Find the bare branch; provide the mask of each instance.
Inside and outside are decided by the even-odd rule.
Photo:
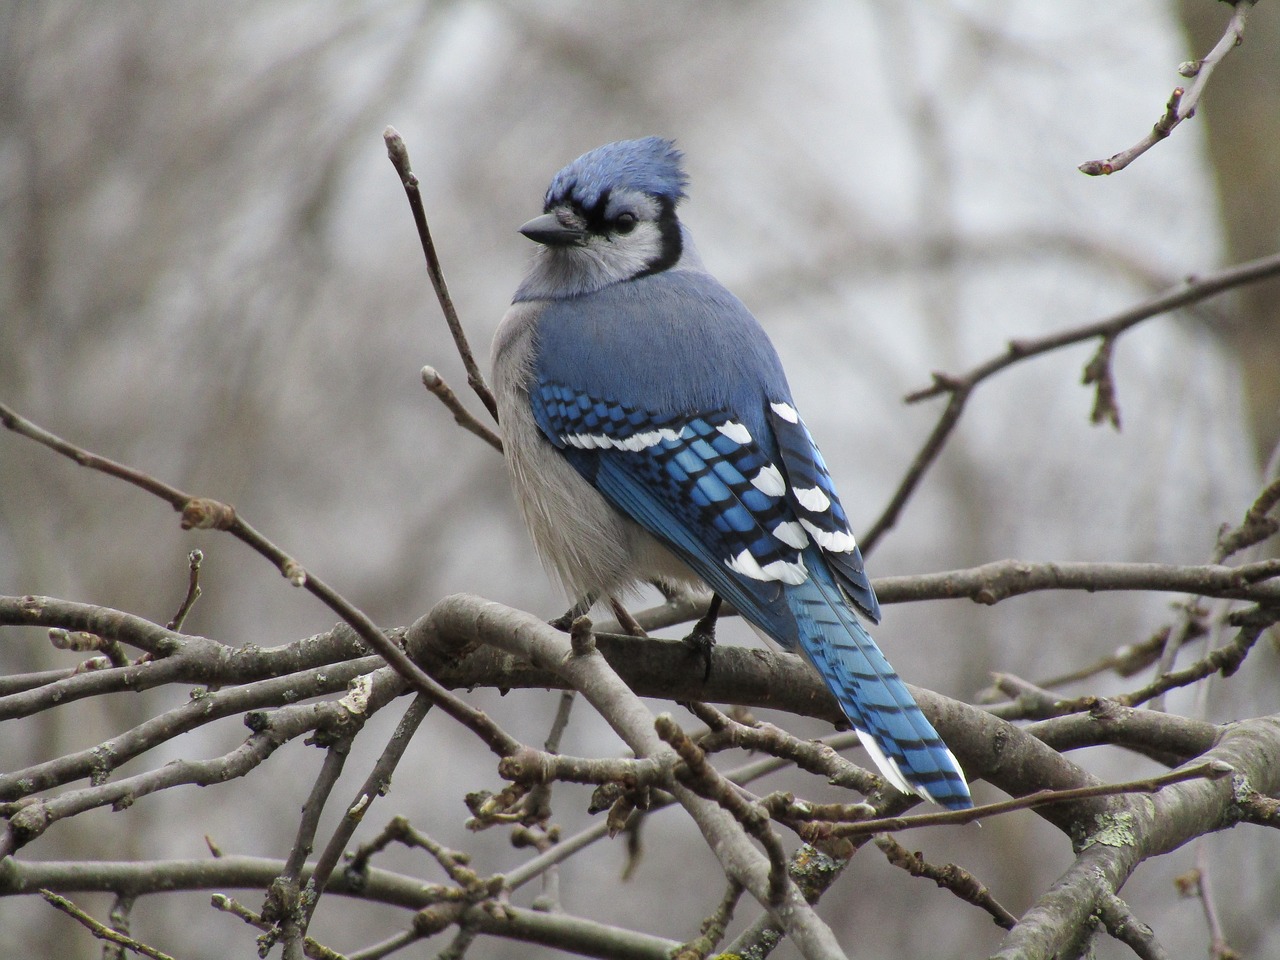
[[[1179,66],[1179,72],[1183,77],[1195,78],[1189,89],[1179,86],[1173,90],[1164,113],[1145,137],[1134,145],[1104,160],[1091,160],[1079,165],[1078,169],[1090,176],[1109,175],[1123,169],[1157,143],[1169,136],[1173,129],[1183,121],[1194,115],[1205,87],[1214,69],[1230,51],[1243,42],[1243,33],[1246,19],[1256,0],[1232,0],[1233,12],[1224,33],[1211,51],[1202,60],[1185,62]]]
[[[1236,798],[1243,783],[1264,794],[1280,792],[1280,767],[1274,761],[1274,751],[1280,735],[1280,715],[1240,722],[1228,728],[1217,746],[1206,755],[1205,763],[1221,762],[1236,772],[1232,777],[1215,780],[1207,778],[1169,785],[1140,803],[1126,802],[1096,820],[1089,834],[1079,839],[1077,858],[1058,881],[1039,897],[993,956],[1005,960],[1029,956],[1069,956],[1078,951],[1105,899],[1115,894],[1142,861],[1173,850],[1196,837],[1235,825],[1242,817]]]
[[[1280,520],[1270,515],[1280,501],[1280,476],[1276,476],[1263,490],[1248,510],[1240,525],[1233,529],[1221,531],[1213,558],[1219,563],[1235,553],[1268,539],[1280,530]]]
[[[195,603],[201,595],[201,590],[199,584],[199,576],[204,557],[203,552],[198,549],[194,549],[188,554],[189,569],[188,588],[183,601],[172,620],[167,625],[167,629],[173,631],[180,631],[187,616]]]
[[[948,404],[885,509],[862,539],[864,553],[869,553],[888,530],[892,528],[926,472],[937,458],[957,424],[971,394],[980,383],[1014,363],[1097,337],[1114,339],[1121,333],[1146,320],[1208,298],[1226,290],[1280,275],[1280,253],[1241,264],[1201,277],[1192,277],[1185,283],[1124,311],[1088,324],[1036,339],[1010,341],[1006,350],[959,376],[934,372],[932,385],[908,395],[905,402],[913,403],[939,395],[949,395]]]
[[[392,127],[387,127],[384,134],[388,155],[400,178],[408,199],[422,245],[432,285],[467,373],[469,384],[496,422],[498,418],[496,401],[476,361],[448,290],[435,246],[431,236],[421,196],[419,180],[412,170],[406,145],[401,135]]]
[[[912,853],[887,833],[874,837],[874,843],[885,855],[889,863],[905,870],[913,876],[931,879],[940,887],[949,890],[962,900],[979,907],[989,913],[996,924],[1006,929],[1012,929],[1018,919],[995,899],[989,888],[970,873],[952,863],[940,867],[925,860],[920,853]]]
[[[347,805],[340,822],[316,863],[311,877],[307,882],[306,921],[313,916],[321,895],[327,888],[330,877],[348,843],[375,799],[385,794],[390,784],[391,777],[417,729],[431,707],[431,701],[420,693],[409,706],[368,777],[359,789],[353,802]]]
[[[1209,760],[1155,777],[1114,784],[1100,784],[1062,790],[1042,790],[1020,797],[960,810],[953,810],[906,816],[864,819],[865,805],[822,804],[791,804],[783,808],[777,806],[771,811],[779,819],[810,822],[811,826],[801,830],[801,836],[809,842],[816,842],[832,837],[849,837],[928,826],[968,823],[1019,810],[1080,800],[1134,793],[1154,794],[1170,785],[1192,780],[1218,780],[1235,772],[1234,768],[1220,761]]]
[[[1102,898],[1099,916],[1110,935],[1129,946],[1140,960],[1170,960],[1169,956],[1156,939],[1150,926],[1137,920],[1133,915],[1127,904],[1115,895],[1109,894]]]
[[[298,562],[272,543],[237,515],[233,507],[209,499],[194,497],[134,469],[88,452],[44,430],[0,404],[0,422],[9,429],[36,441],[81,464],[127,481],[167,501],[183,515],[182,528],[216,529],[225,530],[271,561],[292,584],[307,589],[353,628],[363,640],[419,691],[423,693],[449,715],[476,733],[492,751],[501,756],[514,752],[520,744],[480,711],[473,708],[441,686],[380,631],[370,618],[317,577],[309,574]]]
[[[765,849],[770,861],[769,886],[769,905],[775,906],[781,903],[787,892],[788,883],[787,858],[779,838],[768,825],[769,816],[765,809],[747,800],[707,761],[705,753],[684,733],[669,714],[660,714],[655,721],[655,728],[659,736],[673,747],[684,762],[686,768],[681,773],[681,780],[702,796],[717,803],[734,817]]]
[[[88,929],[96,938],[104,940],[154,960],[174,960],[169,955],[108,927],[82,910],[69,900],[43,888],[40,893],[51,905],[72,917]]]
[[[461,595],[440,600],[429,617],[438,630],[465,642],[482,642],[497,645],[561,674],[604,717],[639,757],[660,756],[671,749],[655,734],[652,715],[607,664],[598,650],[576,655],[566,636],[538,619],[501,605]],[[829,927],[819,919],[792,884],[786,884],[786,895],[780,903],[771,899],[769,862],[752,847],[737,822],[717,804],[702,798],[683,786],[673,785],[673,793],[694,819],[728,876],[740,882],[783,927],[805,958],[832,958],[844,955]]]
[[[268,938],[278,935],[283,942],[283,950],[286,957],[299,956],[303,950],[308,921],[314,901],[314,897],[304,897],[301,875],[308,856],[314,847],[315,836],[324,807],[343,769],[354,737],[362,724],[364,702],[368,696],[367,690],[358,698],[355,690],[343,701],[355,701],[350,712],[359,724],[333,740],[327,749],[324,761],[303,809],[294,841],[280,876],[270,885],[263,913],[275,921],[275,925],[268,933]]]
[[[421,374],[424,385],[431,393],[437,397],[454,416],[455,422],[484,441],[501,455],[503,451],[503,442],[498,434],[476,418],[464,407],[454,391],[437,371],[432,366],[424,366]]]
[[[283,744],[323,725],[337,735],[354,720],[353,708],[345,700],[293,705],[268,712],[250,713],[245,720],[253,732],[244,744],[222,756],[205,760],[176,760],[162,767],[113,782],[101,783],[64,793],[54,798],[35,800],[12,809],[0,841],[0,858],[12,854],[15,850],[39,836],[55,822],[91,809],[109,805],[122,808],[151,793],[183,784],[208,785],[243,776],[263,762]],[[364,709],[371,713],[399,694],[402,688],[399,678],[388,671],[374,677],[373,690]]]
[[[1115,591],[1144,590],[1184,593],[1274,603],[1280,600],[1280,560],[1273,559],[1235,567],[1219,565],[1181,566],[1149,563],[1031,562],[1009,559],[955,571],[876,579],[873,583],[880,600],[887,603],[927,600],[966,598],[988,606],[1014,596],[1045,590]]]
[[[671,956],[671,960],[705,960],[715,949],[725,935],[725,930],[732,918],[738,901],[743,891],[742,887],[731,880],[722,899],[713,913],[706,918],[700,928],[700,935],[695,940],[685,944]]]
[[[182,705],[151,718],[129,730],[89,748],[24,768],[0,774],[0,801],[11,801],[81,779],[104,780],[120,765],[185,733],[219,719],[279,704],[292,697],[307,698],[326,695],[345,688],[351,679],[378,669],[382,658],[364,657],[341,664],[321,666],[271,679],[198,694]]]

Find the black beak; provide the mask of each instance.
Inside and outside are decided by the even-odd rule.
[[[554,214],[548,213],[532,219],[519,228],[519,232],[532,241],[549,246],[565,246],[581,244],[587,236],[587,232],[581,228],[564,225]]]

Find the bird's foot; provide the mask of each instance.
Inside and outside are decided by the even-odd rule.
[[[684,642],[690,646],[691,655],[699,657],[704,666],[703,684],[709,681],[712,668],[712,653],[716,644],[715,629],[722,601],[717,593],[712,598],[707,614],[696,622],[691,632],[684,638]]]
[[[549,625],[558,630],[566,633],[570,632],[573,622],[587,613],[595,603],[595,596],[588,595],[576,603],[561,616],[548,621]]]

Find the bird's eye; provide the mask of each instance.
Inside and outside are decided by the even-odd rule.
[[[631,232],[635,227],[638,221],[637,215],[628,211],[624,211],[615,218],[613,226],[615,231],[620,234],[626,234]]]

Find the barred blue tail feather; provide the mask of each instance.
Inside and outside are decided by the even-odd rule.
[[[787,603],[795,618],[801,651],[819,672],[881,772],[900,791],[916,794],[954,810],[973,806],[969,790],[957,760],[928,721],[892,667],[832,583],[825,580],[820,566],[806,582],[787,588]]]

